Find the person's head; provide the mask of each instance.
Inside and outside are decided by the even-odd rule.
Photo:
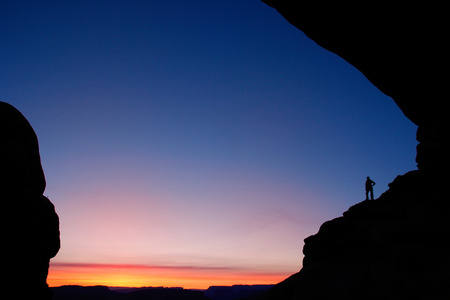
[[[9,104],[0,101],[0,187],[3,191],[6,189],[18,189],[16,188],[27,189],[42,194],[46,185],[40,159],[38,141],[35,132],[27,120],[19,111]]]

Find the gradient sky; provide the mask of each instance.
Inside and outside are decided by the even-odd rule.
[[[272,9],[258,0],[232,1],[185,0],[149,1],[126,0],[110,1],[16,1],[0,1],[0,99],[18,108],[31,123],[39,138],[41,157],[47,181],[46,195],[54,203],[60,218],[62,246],[50,269],[49,284],[97,284],[129,286],[179,286],[200,288],[222,284],[276,283],[301,269],[303,239],[315,233],[324,221],[340,216],[350,206],[364,200],[364,183],[367,175],[376,182],[375,197],[379,196],[396,176],[415,169],[415,125],[406,118],[392,100],[380,92],[357,70],[335,55],[319,47]]]

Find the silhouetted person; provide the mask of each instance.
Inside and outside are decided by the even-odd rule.
[[[367,200],[369,200],[369,192],[370,194],[370,199],[373,200],[374,198],[373,191],[373,187],[375,184],[375,182],[371,180],[369,176],[367,176],[367,179],[365,183],[366,199]]]
[[[18,110],[6,103],[0,101],[0,165],[1,233],[1,249],[0,256],[2,260],[0,265],[1,273],[1,289],[0,294],[7,295],[7,299],[51,299],[51,292],[46,282],[50,259],[56,255],[60,248],[59,227],[59,220],[53,205],[43,194],[46,183],[40,160],[38,141],[34,131],[29,123]]]

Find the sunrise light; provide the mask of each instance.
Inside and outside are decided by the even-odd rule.
[[[53,287],[65,285],[79,285],[84,286],[103,285],[113,287],[143,287],[147,286],[182,287],[188,289],[206,289],[210,286],[215,285],[231,285],[244,283],[249,284],[276,284],[288,276],[291,272],[258,272],[227,268],[172,267],[162,266],[118,265],[82,264],[53,264],[48,277],[48,284]]]

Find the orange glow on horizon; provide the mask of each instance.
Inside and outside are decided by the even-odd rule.
[[[86,286],[101,285],[113,287],[156,287],[160,286],[169,287],[182,287],[186,289],[206,289],[210,286],[229,286],[237,284],[244,284],[248,285],[257,284],[275,284],[283,280],[293,273],[257,272],[226,268],[176,267],[154,266],[128,265],[75,264],[52,264],[49,273],[47,281],[50,287],[55,287],[65,285],[75,285]]]

